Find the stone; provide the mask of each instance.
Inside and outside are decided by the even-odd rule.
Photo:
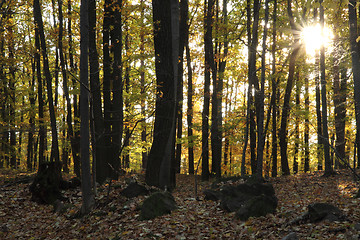
[[[308,206],[308,217],[310,221],[310,222],[314,223],[319,222],[325,220],[327,220],[331,222],[338,221],[342,221],[346,218],[342,211],[337,207],[333,205],[326,203],[313,203]]]
[[[282,240],[298,240],[299,239],[296,233],[295,232],[291,232],[291,233],[282,238]]]
[[[155,192],[146,199],[145,199],[141,208],[140,219],[143,220],[148,220],[153,219],[159,216],[170,214],[173,210],[177,209],[177,206],[174,197],[168,192]]]
[[[238,218],[243,221],[245,221],[250,217],[257,217],[264,216],[269,213],[274,213],[276,210],[277,204],[277,200],[275,196],[270,196],[262,194],[262,195],[254,197],[245,202],[245,204],[238,209],[236,213],[237,218]]]
[[[209,189],[205,189],[203,193],[204,193],[205,196],[204,197],[205,200],[209,200],[214,201],[220,200],[222,196],[221,192],[215,190]]]
[[[144,186],[140,185],[136,182],[133,182],[129,184],[120,194],[128,198],[132,198],[140,196],[149,194],[149,191]]]
[[[219,190],[208,189],[204,191],[205,199],[208,200],[220,200],[220,207],[229,212],[236,212],[236,216],[242,220],[245,220],[252,216],[254,217],[263,216],[269,213],[274,213],[276,209],[277,205],[277,199],[275,195],[275,191],[272,185],[254,181],[252,182],[243,183],[235,185],[225,185]]]

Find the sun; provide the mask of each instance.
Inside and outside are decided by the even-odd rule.
[[[325,48],[329,46],[333,38],[333,34],[331,30],[331,29],[326,26],[324,27],[323,32],[319,23],[314,25],[310,25],[305,27],[301,30],[301,42],[305,45],[306,53],[311,56],[315,55],[316,50],[319,50],[322,45],[326,46],[325,47]]]

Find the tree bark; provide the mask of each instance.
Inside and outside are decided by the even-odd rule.
[[[327,84],[325,73],[325,47],[323,43],[320,48],[320,63],[321,83],[321,87],[322,109],[322,122],[323,138],[323,142],[325,162],[325,170],[324,175],[330,175],[334,172],[333,171],[330,155],[330,143],[328,131],[327,108],[327,103],[326,82]],[[320,0],[320,22],[321,30],[323,33],[324,29],[324,9],[322,5],[323,0]]]
[[[95,202],[91,187],[90,160],[89,147],[90,149],[89,132],[89,102],[88,73],[89,41],[89,21],[88,14],[89,10],[88,5],[88,0],[81,0],[80,13],[80,80],[81,84],[80,89],[80,97],[81,127],[80,131],[81,139],[81,176],[82,202],[81,213],[86,214],[90,212],[94,206]]]
[[[204,82],[204,100],[202,116],[202,175],[202,180],[205,181],[209,180],[210,176],[209,169],[209,125],[210,103],[210,93],[211,69],[213,58],[212,27],[213,23],[214,5],[214,0],[205,0],[204,3],[204,39],[205,63]]]
[[[276,51],[277,19],[277,0],[274,0],[273,13],[273,18],[272,47],[272,74],[271,78],[272,82],[271,87],[272,85],[272,98],[273,100],[271,104],[272,110],[272,154],[271,152],[272,160],[272,165],[271,176],[276,178],[277,174],[277,169],[278,163],[277,165],[278,159],[277,161],[278,152],[277,145],[278,147],[277,140],[277,110],[278,112],[277,105],[277,86],[275,74],[276,74]]]
[[[356,143],[358,152],[357,156],[358,160],[357,162],[360,163],[360,156],[359,152],[360,146],[360,140],[359,142],[360,136],[360,69],[359,65],[360,59],[360,51],[357,45],[357,40],[356,42],[358,36],[357,31],[357,17],[355,8],[357,1],[353,0],[350,0],[348,5],[349,9],[349,15],[350,37],[350,45],[351,51],[352,65],[354,84],[354,99],[355,105],[356,127],[356,139],[357,139]]]
[[[280,143],[281,163],[282,175],[290,175],[290,171],[288,162],[287,149],[287,128],[288,118],[290,110],[290,102],[291,92],[293,88],[294,83],[294,75],[297,56],[300,50],[299,46],[299,41],[298,36],[294,36],[295,40],[292,51],[290,55],[289,66],[288,76],[285,93],[283,106],[282,111],[281,125],[279,133]],[[293,16],[291,7],[292,3],[292,0],[288,0],[287,12],[290,19],[291,28],[296,31],[296,28]]]
[[[262,48],[261,67],[261,77],[260,90],[259,88],[256,95],[257,99],[257,132],[258,136],[257,153],[257,178],[261,179],[263,174],[264,154],[265,137],[264,126],[264,98],[265,78],[266,64],[265,60],[266,52],[266,43],[268,28],[267,26],[269,17],[269,0],[265,0],[265,18]]]
[[[154,129],[154,137],[148,160],[146,172],[145,180],[148,185],[156,186],[165,189],[171,189],[175,187],[175,165],[172,161],[175,148],[175,132],[176,98],[178,51],[178,47],[176,44],[178,40],[178,4],[173,1],[168,1],[164,2],[159,0],[153,0],[152,4],[153,8],[154,38],[156,78],[157,86],[156,107]]]
[[[52,139],[51,156],[51,160],[54,160],[60,166],[59,148],[58,141],[57,128],[55,112],[53,99],[52,88],[52,79],[49,67],[49,63],[47,53],[46,41],[43,27],[43,23],[41,9],[40,5],[39,0],[35,0],[33,5],[34,9],[34,17],[35,23],[38,27],[39,38],[40,38],[41,53],[43,60],[43,67],[45,75],[47,88],[47,94],[49,106],[49,110],[51,126],[52,132],[51,131]]]

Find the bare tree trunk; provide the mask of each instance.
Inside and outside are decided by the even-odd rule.
[[[89,147],[90,149],[89,126],[89,108],[88,67],[88,60],[89,54],[88,50],[89,46],[89,25],[88,14],[89,10],[88,5],[88,0],[81,0],[80,13],[80,34],[81,38],[80,42],[80,79],[81,83],[80,92],[80,104],[81,130],[80,128],[81,136],[81,176],[82,202],[81,213],[86,214],[90,212],[94,206],[95,202],[91,187],[90,160]]]
[[[214,9],[214,0],[204,0],[204,7],[205,11],[204,16],[204,27],[205,35],[204,33],[205,61],[204,86],[204,103],[202,115],[202,180],[204,181],[209,180],[210,176],[209,169],[209,131],[210,97],[210,89],[211,69],[213,58],[212,30],[213,19]]]
[[[352,66],[354,82],[354,97],[355,105],[356,127],[356,142],[358,165],[360,162],[360,156],[359,152],[360,146],[360,140],[359,142],[360,136],[360,69],[359,65],[360,59],[359,49],[357,46],[357,40],[356,42],[358,36],[357,31],[357,17],[355,8],[357,1],[353,0],[349,0],[349,14],[350,36],[350,42],[352,62]]]
[[[272,172],[271,176],[276,178],[277,174],[277,169],[278,163],[277,165],[278,159],[277,161],[278,152],[277,145],[278,147],[277,140],[277,106],[277,86],[275,74],[276,74],[276,50],[277,18],[277,0],[274,0],[273,19],[272,45],[272,76],[271,78],[272,82],[271,87],[272,85],[272,96],[273,102],[271,103],[272,109],[272,155],[271,153],[272,159],[272,168],[271,172]]]
[[[34,0],[34,17],[35,23],[38,27],[40,40],[41,52],[43,58],[43,62],[44,66],[43,65],[46,80],[47,88],[47,94],[49,106],[50,119],[52,132],[51,131],[52,139],[51,156],[51,160],[54,160],[60,166],[59,148],[58,141],[57,128],[55,112],[53,99],[52,88],[52,79],[49,67],[49,63],[47,54],[47,50],[45,36],[43,27],[43,23],[40,4],[38,0]]]
[[[323,137],[323,141],[325,161],[325,175],[331,175],[333,172],[330,155],[330,144],[328,132],[327,108],[327,99],[326,86],[325,65],[325,47],[323,43],[320,48],[320,61],[321,83],[321,87],[322,109],[322,115]],[[324,9],[322,5],[323,0],[320,0],[320,25],[322,30],[320,31],[324,31]]]

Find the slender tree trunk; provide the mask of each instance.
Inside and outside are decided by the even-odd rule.
[[[209,170],[209,125],[210,103],[210,90],[211,68],[213,57],[212,30],[213,19],[214,5],[214,0],[204,0],[204,7],[205,11],[204,16],[204,38],[205,58],[204,89],[204,102],[202,116],[202,180],[205,181],[209,180],[210,175]]]
[[[299,169],[299,156],[300,136],[300,126],[299,111],[301,110],[300,107],[300,93],[301,89],[300,82],[300,69],[299,67],[296,76],[296,86],[295,105],[296,112],[295,115],[295,137],[294,152],[293,169],[293,173],[296,174],[298,173]]]
[[[345,146],[346,142],[345,138],[346,116],[346,98],[347,70],[344,65],[341,61],[339,57],[340,52],[337,48],[333,55],[333,73],[334,79],[333,86],[334,94],[333,98],[334,104],[334,108],[336,137],[335,148],[338,153],[343,160],[347,159],[346,158]],[[341,49],[338,33],[337,26],[334,30],[335,35],[334,40],[335,44]],[[345,168],[345,164],[336,157],[335,166],[341,169]]]
[[[177,137],[178,141],[176,145],[175,160],[176,168],[176,172],[180,174],[181,162],[182,145],[181,143],[183,124],[182,125],[183,111],[183,71],[184,53],[186,42],[188,38],[188,0],[180,0],[180,11],[179,34],[179,56],[178,71],[177,104],[177,117],[176,115],[177,123]]]
[[[32,65],[32,77],[30,81],[29,79],[29,100],[30,104],[29,119],[29,124],[30,128],[28,133],[27,152],[27,168],[28,172],[33,170],[34,156],[34,143],[35,123],[35,119],[36,115],[35,110],[36,97],[35,88],[35,84],[36,76],[35,78],[36,73],[35,62],[33,59],[31,63]]]
[[[46,41],[43,27],[43,23],[40,4],[38,0],[34,0],[34,17],[35,23],[38,27],[40,40],[41,51],[44,67],[43,65],[46,80],[47,88],[47,94],[49,106],[49,110],[51,126],[52,132],[51,131],[52,139],[51,156],[51,160],[53,160],[60,166],[59,148],[58,141],[57,128],[55,112],[53,99],[52,88],[52,79],[49,67],[49,63],[47,53]]]
[[[8,76],[9,82],[8,88],[9,100],[9,115],[10,137],[10,167],[16,169],[17,167],[17,142],[15,129],[16,125],[15,113],[16,109],[16,95],[15,93],[16,89],[15,85],[16,85],[15,71],[16,71],[14,64],[10,64],[9,69],[9,78]],[[15,50],[14,47],[13,25],[12,26],[13,18],[12,14],[10,14],[9,19],[8,34],[9,40],[8,49],[9,53],[8,57],[10,62],[14,62],[15,58],[14,53]]]
[[[61,70],[63,83],[64,96],[66,101],[66,113],[67,133],[67,137],[71,144],[72,153],[74,160],[74,162],[78,162],[80,161],[79,157],[78,149],[77,149],[74,135],[72,113],[71,100],[69,95],[68,78],[64,53],[63,48],[64,50],[63,43],[63,34],[64,30],[63,25],[63,13],[62,9],[63,5],[63,1],[62,0],[58,0],[59,22],[59,28],[58,45],[60,61]]]
[[[145,51],[145,35],[144,31],[145,27],[145,5],[144,0],[140,0],[141,12],[141,24],[140,41],[141,39],[140,46],[140,51],[141,55],[140,64],[140,71],[141,97],[142,95],[141,102],[141,114],[144,119],[141,123],[141,140],[143,144],[145,144],[147,140],[146,121],[145,122],[146,112],[146,101],[145,101],[147,93],[146,94],[145,75],[145,63],[144,59]],[[147,159],[148,155],[148,150],[146,146],[144,146],[142,152],[142,170],[146,170]]]
[[[304,139],[305,150],[304,163],[304,172],[306,172],[310,171],[310,147],[309,142],[310,128],[309,130],[310,122],[310,107],[309,88],[309,79],[307,78],[305,78],[305,120]]]
[[[80,95],[81,127],[80,131],[81,139],[81,176],[82,202],[81,213],[86,214],[90,212],[94,206],[95,202],[91,187],[90,160],[89,147],[90,149],[89,126],[89,98],[88,77],[89,37],[89,21],[88,14],[89,10],[88,5],[88,0],[81,0],[80,15],[80,82],[81,80]]]
[[[265,141],[264,122],[264,98],[265,78],[266,64],[265,60],[266,52],[266,43],[268,28],[267,26],[269,17],[269,0],[265,0],[265,18],[262,48],[263,48],[262,52],[261,69],[261,81],[260,88],[256,95],[257,97],[257,132],[258,136],[257,153],[257,174],[256,172],[257,177],[261,179],[263,174],[263,166],[264,162],[263,158]]]
[[[258,107],[259,102],[259,98],[257,95],[260,91],[259,78],[258,80],[257,73],[256,65],[257,59],[258,35],[259,20],[260,10],[260,0],[254,0],[253,9],[253,17],[252,30],[248,29],[248,35],[251,31],[251,38],[249,38],[250,42],[249,48],[248,77],[249,84],[253,87],[256,93],[253,101],[252,90],[251,93],[251,98],[248,104],[250,104],[250,138],[251,162],[251,166],[252,174],[255,175],[257,170],[257,161],[256,148],[257,144],[256,133],[257,129],[256,126],[255,117],[259,115],[260,108]]]
[[[187,114],[188,134],[188,154],[189,170],[189,174],[194,174],[194,149],[193,128],[193,87],[192,74],[191,59],[189,44],[188,40],[187,39],[186,46],[186,56],[187,66],[188,78],[187,76],[188,82],[188,86],[187,91],[188,89],[187,100]]]
[[[297,56],[300,49],[298,46],[299,39],[295,39],[293,46],[292,52],[290,54],[289,67],[288,76],[285,93],[283,106],[282,111],[281,125],[279,133],[280,143],[281,162],[282,174],[285,175],[289,175],[290,171],[288,162],[287,149],[287,126],[290,109],[290,102],[291,92],[293,88],[294,83],[294,75]],[[292,3],[292,0],[288,0],[288,4],[287,11],[289,16],[292,29],[297,30],[295,25],[291,7]]]
[[[323,43],[320,48],[320,61],[321,83],[321,87],[322,109],[322,115],[323,137],[323,142],[325,161],[325,175],[331,175],[333,171],[330,155],[330,144],[328,132],[327,108],[326,78],[325,73],[325,47]],[[320,25],[322,30],[321,30],[323,33],[324,29],[324,9],[322,5],[323,0],[320,0]]]
[[[38,101],[38,105],[39,137],[39,158],[38,163],[39,165],[45,162],[45,158],[44,153],[45,151],[46,131],[44,123],[44,106],[43,85],[42,74],[41,69],[40,50],[39,29],[35,23],[35,47],[37,51],[35,53],[34,57],[36,68],[36,76],[38,84],[37,85],[38,97],[37,95]]]
[[[271,153],[272,159],[272,172],[271,176],[276,178],[277,174],[277,169],[278,163],[277,165],[278,159],[277,161],[278,152],[277,145],[278,147],[277,138],[277,104],[277,86],[275,74],[276,74],[276,51],[277,19],[277,0],[274,0],[273,13],[273,18],[272,47],[272,74],[271,78],[272,82],[271,87],[272,85],[272,94],[273,102],[271,103],[272,109],[272,155]]]
[[[129,124],[126,124],[124,127],[125,136],[123,145],[126,150],[126,151],[123,155],[123,162],[122,166],[125,168],[130,168],[130,138],[131,136],[130,131]],[[124,62],[125,74],[124,79],[125,77],[125,91],[127,96],[130,96],[131,92],[130,91],[130,61],[128,58],[128,60]],[[127,23],[125,23],[125,47],[124,45],[126,56],[130,56],[131,54],[129,51],[129,27]],[[129,123],[131,119],[130,120],[131,108],[131,104],[130,99],[125,98],[125,111],[127,112],[127,116],[125,116],[125,121]]]
[[[96,46],[96,5],[96,0],[89,0],[89,65],[89,72],[91,95],[91,106],[93,118],[93,128],[94,133],[91,135],[95,137],[92,141],[95,145],[95,159],[92,161],[95,162],[96,182],[102,183],[103,180],[98,177],[99,171],[101,177],[104,175],[99,168],[103,167],[105,161],[104,154],[104,127],[102,107],[102,100],[101,87],[99,73],[99,59],[98,52]]]
[[[112,68],[113,72],[112,79],[112,141],[112,149],[111,151],[113,155],[110,159],[110,163],[112,166],[113,171],[111,172],[111,176],[113,179],[117,179],[120,166],[120,151],[122,143],[123,127],[123,92],[122,69],[122,21],[121,17],[122,5],[122,0],[116,0],[114,4],[114,26],[110,29],[111,43],[112,43],[111,52],[113,57]]]
[[[72,145],[72,151],[74,166],[74,171],[77,177],[81,178],[80,177],[81,168],[80,163],[80,140],[79,121],[80,115],[78,106],[79,104],[78,98],[78,94],[74,93],[72,97],[73,99],[74,126],[74,132],[73,137],[74,139]],[[68,26],[67,30],[68,34],[68,43],[69,47],[68,51],[69,61],[69,70],[72,74],[76,75],[76,67],[74,62],[73,45],[72,19],[73,12],[72,9],[72,0],[68,0],[67,10],[68,16],[69,14],[68,21]],[[73,90],[79,89],[79,85],[75,77],[70,77],[68,79],[72,79],[72,86]]]

